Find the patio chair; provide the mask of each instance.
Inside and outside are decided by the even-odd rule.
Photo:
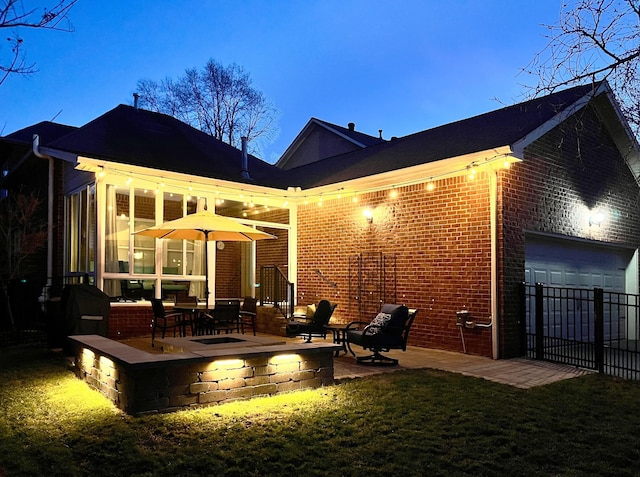
[[[228,334],[234,331],[240,332],[240,323],[239,319],[240,313],[240,300],[216,300],[213,314],[203,313],[203,319],[204,333],[209,334],[220,334],[224,332]]]
[[[184,290],[176,292],[174,300],[174,311],[183,315],[183,319],[189,327],[191,331],[191,336],[195,335],[195,329],[198,318],[198,297],[189,295],[188,291]]]
[[[155,337],[157,328],[161,330],[161,337],[164,338],[167,330],[169,329],[173,329],[173,336],[176,337],[176,330],[178,330],[180,336],[185,336],[187,323],[182,312],[173,312],[167,313],[165,310],[164,305],[161,299],[151,298],[152,309],[153,313],[152,332],[152,338],[151,345],[154,346]]]
[[[244,334],[245,332],[245,327],[249,327],[252,329],[254,337],[256,334],[255,322],[257,311],[257,302],[256,298],[250,297],[244,297],[242,305],[240,309],[239,318],[241,333]]]
[[[311,342],[312,336],[316,336],[326,338],[327,332],[326,326],[338,304],[332,304],[327,300],[321,300],[315,308],[313,314],[307,314],[306,318],[302,318],[290,320],[286,326],[286,331],[288,336],[307,336],[305,342]]]
[[[410,329],[417,313],[416,309],[409,310],[405,305],[385,304],[379,313],[370,323],[359,321],[349,323],[346,329],[347,346],[352,353],[351,344],[360,345],[365,349],[371,350],[373,354],[366,356],[357,357],[358,363],[376,365],[398,365],[398,360],[381,354],[381,352],[387,352],[392,349],[400,349],[405,352]]]

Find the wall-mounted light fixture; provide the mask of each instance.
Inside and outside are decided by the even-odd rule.
[[[373,222],[373,210],[369,208],[365,208],[364,210],[363,208],[363,215],[366,219],[369,224],[372,224]]]
[[[589,218],[589,225],[591,226],[595,225],[600,226],[604,220],[605,218],[604,214],[602,212],[598,211],[594,211],[590,213]]]

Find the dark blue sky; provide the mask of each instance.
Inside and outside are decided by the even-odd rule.
[[[523,99],[523,84],[535,81],[519,73],[546,44],[544,25],[558,21],[560,0],[320,0],[316,1],[204,0],[80,0],[70,14],[76,32],[66,33],[39,31],[22,32],[29,59],[37,63],[38,73],[28,77],[11,76],[0,88],[0,134],[4,135],[34,123],[55,118],[57,122],[79,126],[122,103],[130,103],[138,78],[178,77],[187,68],[202,67],[211,56],[223,64],[237,63],[250,73],[254,86],[265,94],[280,112],[280,134],[274,143],[264,146],[261,158],[274,163],[311,116],[345,126],[354,121],[357,130],[376,136],[381,128],[384,137],[401,136],[491,110]]]

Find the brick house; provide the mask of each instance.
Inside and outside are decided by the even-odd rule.
[[[605,82],[571,89],[400,138],[385,139],[312,118],[275,166],[218,142],[166,116],[121,106],[80,128],[34,145],[23,138],[39,131],[37,125],[1,138],[0,158],[7,172],[3,187],[18,183],[17,156],[39,168],[53,163],[53,217],[66,227],[56,227],[49,276],[76,271],[90,272],[99,287],[116,297],[133,281],[161,296],[164,283],[186,284],[192,293],[202,295],[202,247],[192,242],[155,244],[136,240],[130,232],[193,211],[205,201],[221,213],[280,237],[248,246],[231,243],[213,249],[213,292],[222,297],[254,294],[260,265],[277,264],[295,285],[297,303],[304,304],[327,298],[339,304],[333,318],[341,322],[372,317],[383,302],[405,303],[420,310],[409,339],[411,345],[462,351],[456,312],[464,309],[480,326],[466,331],[466,352],[502,359],[522,354],[517,286],[524,281],[581,287],[598,287],[638,294],[638,248],[640,240],[638,147]],[[131,316],[144,304],[115,304]],[[123,327],[114,336],[126,335]]]

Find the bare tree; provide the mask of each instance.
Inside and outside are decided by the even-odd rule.
[[[587,81],[595,82],[606,79],[610,85],[620,104],[622,110],[636,134],[640,133],[640,3],[636,0],[570,0],[562,4],[558,24],[547,25],[549,42],[545,49],[536,55],[523,72],[536,76],[538,83],[530,88],[535,95],[547,93],[576,84],[583,84]]]
[[[240,136],[247,137],[248,141],[273,139],[275,132],[276,110],[261,92],[253,88],[250,76],[243,68],[235,64],[224,66],[211,58],[202,70],[187,69],[184,75],[175,80],[167,77],[159,82],[149,79],[138,80],[137,91],[140,95],[140,106],[146,109],[170,115],[218,139],[236,147],[240,146]]]
[[[0,201],[0,301],[3,305],[2,315],[8,318],[11,329],[15,325],[8,292],[8,288],[12,282],[34,271],[37,267],[33,260],[35,255],[47,244],[46,220],[41,216],[40,211],[43,202],[33,194],[29,195],[20,192],[8,196]]]
[[[78,0],[59,0],[49,8],[25,7],[23,0],[0,0],[0,29],[7,29],[9,32],[6,39],[9,45],[9,53],[0,48],[0,86],[10,74],[31,74],[36,72],[35,63],[27,62],[24,50],[24,41],[19,32],[25,29],[44,29],[71,32],[73,28],[68,19],[68,13]]]

